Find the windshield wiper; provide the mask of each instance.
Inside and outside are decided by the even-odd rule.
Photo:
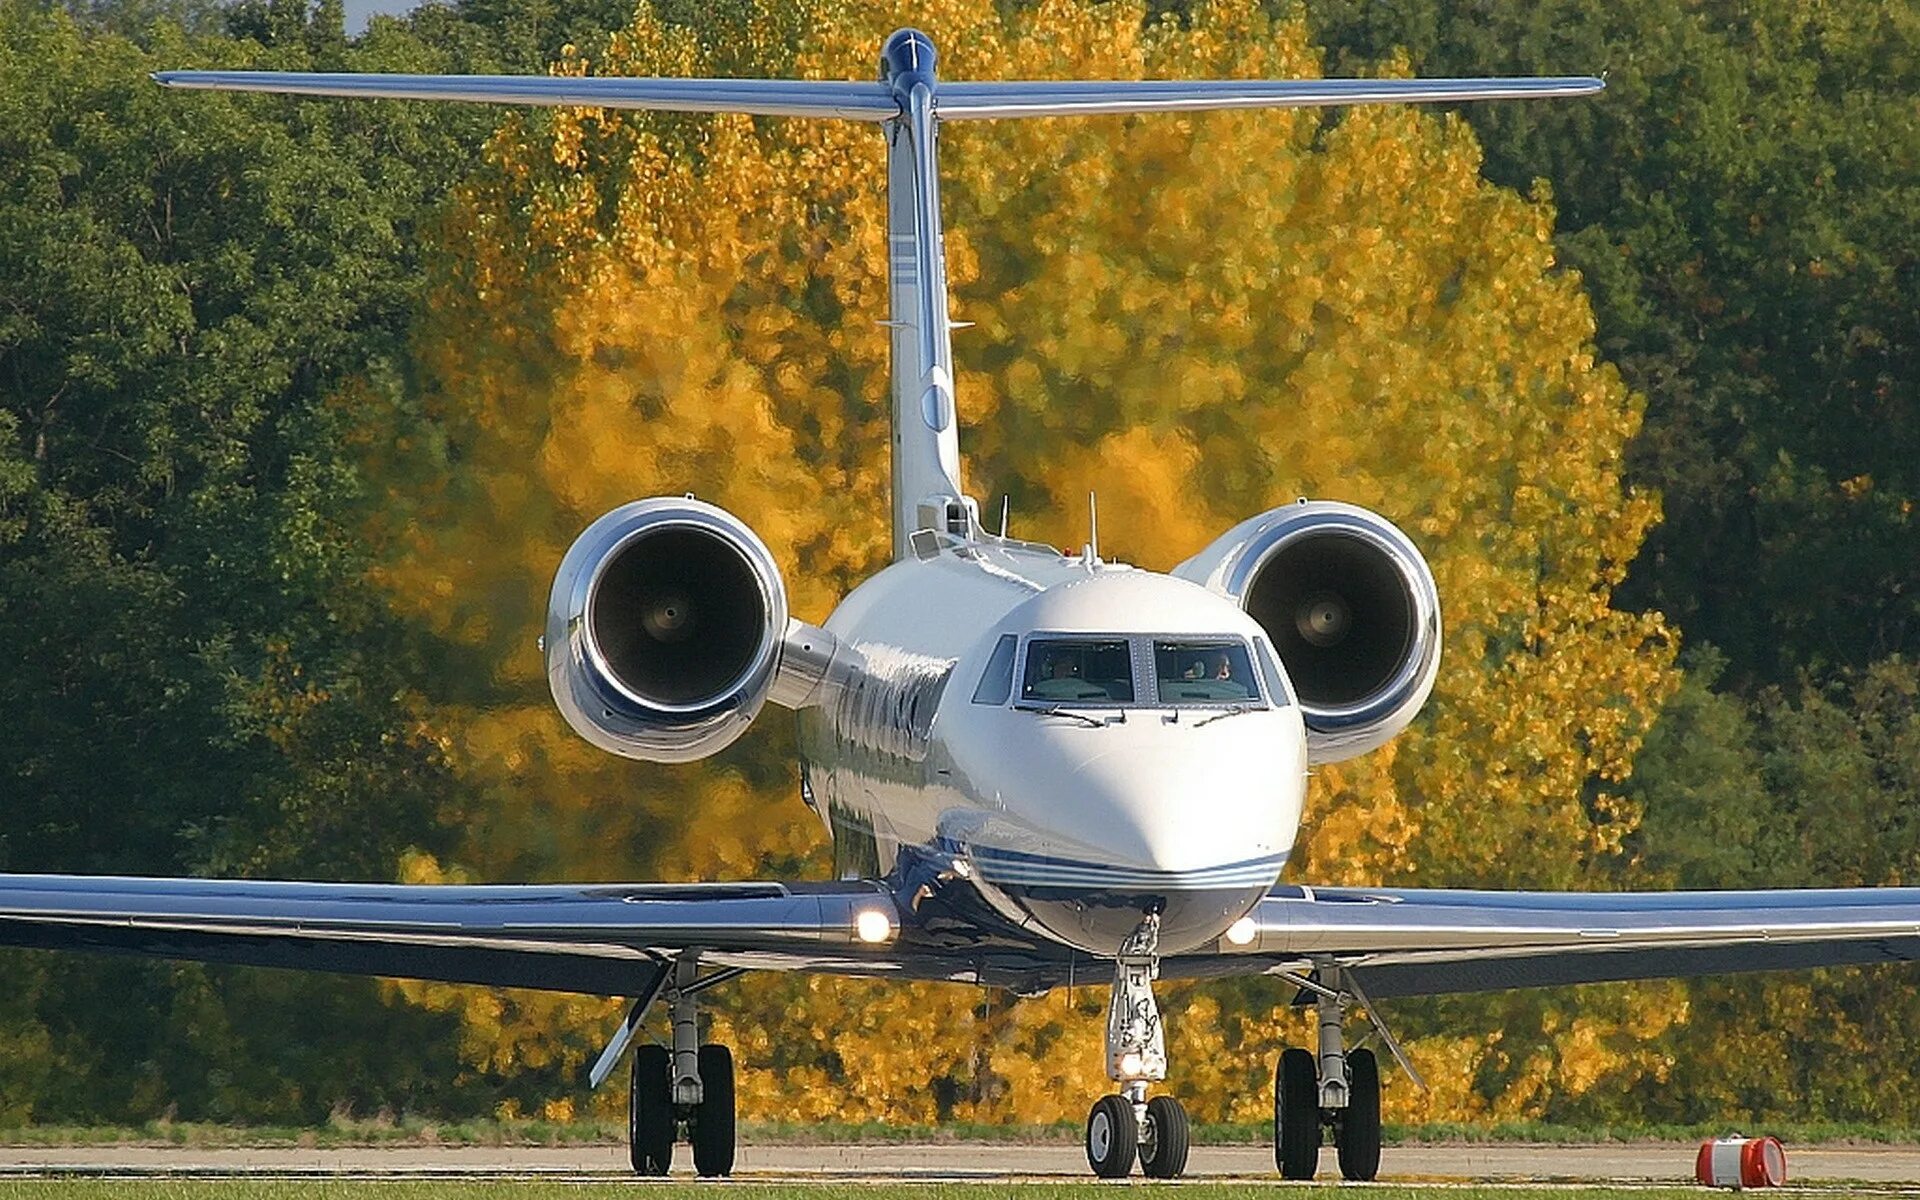
[[[1216,721],[1239,715],[1261,711],[1259,707],[1247,704],[1234,704],[1223,710],[1213,713],[1194,723],[1194,728],[1198,728]]]
[[[1027,705],[1019,705],[1020,710],[1041,715],[1066,717],[1078,720],[1097,728],[1106,728],[1109,722],[1092,717],[1080,712],[1073,711],[1057,706],[1042,707]]]

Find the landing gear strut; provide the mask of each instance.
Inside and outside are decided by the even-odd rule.
[[[1158,970],[1157,946],[1160,923],[1159,914],[1148,914],[1121,948],[1116,964],[1106,1026],[1107,1074],[1121,1089],[1095,1102],[1086,1125],[1086,1153],[1094,1173],[1101,1178],[1124,1178],[1138,1161],[1147,1177],[1167,1179],[1179,1177],[1185,1170],[1189,1146],[1189,1121],[1180,1101],[1170,1096],[1147,1097],[1148,1085],[1166,1078],[1167,1060],[1159,1010],[1150,985]]]
[[[1323,965],[1316,973],[1318,981],[1296,976],[1286,977],[1314,995],[1319,1036],[1318,1055],[1294,1047],[1284,1050],[1275,1069],[1274,1136],[1276,1166],[1285,1180],[1313,1179],[1326,1129],[1332,1131],[1342,1178],[1368,1182],[1378,1176],[1381,1143],[1380,1078],[1377,1058],[1371,1050],[1344,1048],[1344,1015],[1349,1004],[1357,998],[1384,1045],[1418,1086],[1425,1086],[1350,973],[1335,965]]]
[[[729,1176],[734,1166],[736,1117],[733,1058],[726,1045],[698,1043],[696,995],[705,989],[741,973],[730,969],[699,978],[697,954],[683,954],[635,1005],[617,1037],[594,1070],[593,1083],[600,1082],[656,997],[664,995],[672,1014],[672,1048],[647,1043],[634,1049],[629,1110],[630,1160],[635,1173],[662,1177],[671,1171],[674,1144],[683,1128],[691,1145],[695,1170],[701,1176]]]

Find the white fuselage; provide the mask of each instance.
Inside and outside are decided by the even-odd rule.
[[[853,591],[826,624],[841,644],[829,701],[800,713],[807,795],[830,829],[843,875],[877,877],[897,870],[904,854],[970,881],[1001,916],[1047,938],[1094,954],[1111,955],[1148,912],[1161,914],[1161,949],[1172,954],[1215,940],[1273,886],[1294,843],[1305,787],[1306,744],[1302,718],[1259,626],[1228,599],[1180,579],[1012,543],[972,542],[897,562]],[[1035,680],[1034,649],[1100,653],[1096,671],[1132,670],[1129,684]],[[1193,672],[1213,646],[1238,647],[1236,684],[1175,683],[1170,675],[1181,662]]]

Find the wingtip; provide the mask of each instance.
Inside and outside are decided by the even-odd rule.
[[[155,83],[164,87],[174,87],[181,72],[176,71],[157,71],[150,73],[149,77]]]

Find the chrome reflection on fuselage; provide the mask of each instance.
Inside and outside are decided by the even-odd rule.
[[[1160,913],[1163,950],[1174,954],[1215,940],[1274,884],[1290,852],[1300,817],[1306,763],[1304,726],[1258,625],[1232,603],[1193,584],[1157,574],[1022,546],[974,545],[894,564],[851,594],[826,624],[842,646],[828,674],[833,686],[864,701],[803,710],[800,716],[808,795],[834,837],[843,876],[887,877],[907,857],[951,863],[948,875],[1009,922],[1086,953],[1110,956],[1147,911]]]

